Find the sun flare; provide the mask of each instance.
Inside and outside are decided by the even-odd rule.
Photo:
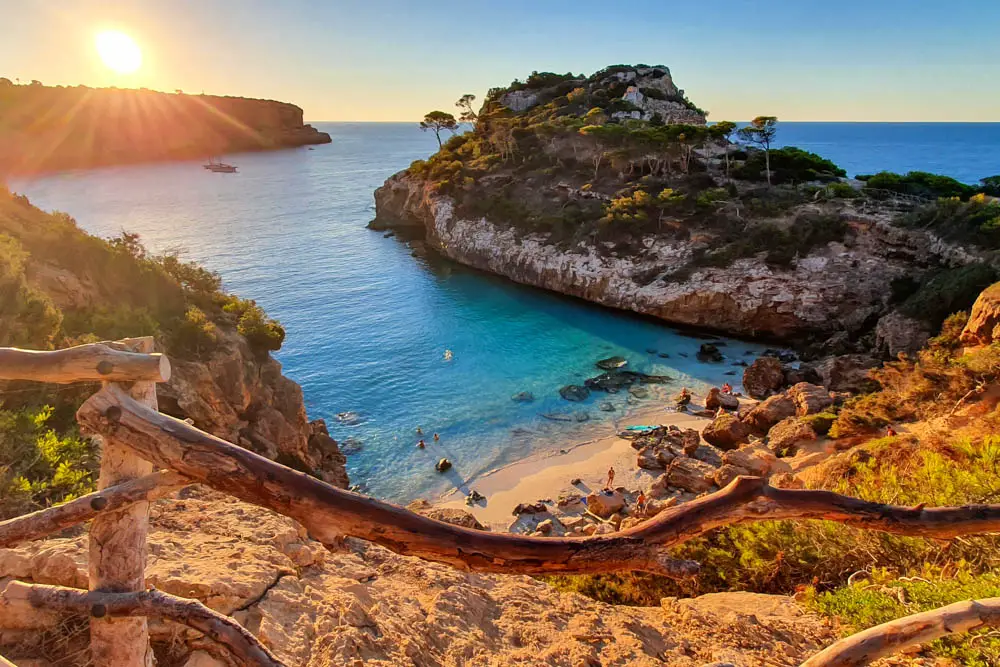
[[[98,34],[95,39],[95,45],[100,58],[107,67],[120,74],[127,74],[137,71],[142,63],[142,56],[140,48],[130,36],[118,31],[106,31]]]

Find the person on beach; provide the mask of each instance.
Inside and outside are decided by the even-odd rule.
[[[423,439],[422,439],[418,441],[417,446],[420,449],[424,449],[425,447],[425,443]]]
[[[608,479],[606,484],[604,488],[609,491],[613,488],[612,486],[614,479],[615,475],[615,471],[612,465],[608,471]]]
[[[731,394],[732,392],[732,386],[727,382],[723,384],[721,389],[722,393],[727,394]]]
[[[898,435],[898,434],[892,426],[893,425],[889,425],[887,428],[886,433],[886,437],[892,437]]]
[[[647,499],[644,493],[641,489],[640,492],[636,499],[636,513],[640,513],[644,514],[646,512],[647,504]]]

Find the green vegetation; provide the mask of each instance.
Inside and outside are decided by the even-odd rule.
[[[864,180],[866,189],[885,190],[929,199],[957,197],[963,199],[967,199],[976,193],[977,189],[950,177],[918,171],[912,171],[904,175],[891,172],[882,172],[872,175],[859,175],[857,179]]]
[[[421,131],[433,131],[439,144],[439,148],[442,148],[441,131],[449,131],[453,132],[457,131],[458,124],[455,118],[452,114],[445,112],[437,110],[426,113],[424,118],[419,124]]]
[[[943,238],[951,241],[973,243],[989,249],[1000,249],[1000,203],[988,199],[982,192],[969,197],[967,201],[961,201],[958,197],[943,198],[921,206],[900,218],[899,225],[917,229],[930,229]]]
[[[27,198],[0,188],[0,331],[0,345],[50,349],[97,341],[153,334],[173,358],[198,360],[217,347],[221,329],[235,329],[246,337],[252,349],[260,354],[279,349],[285,334],[280,324],[268,318],[257,304],[223,293],[219,276],[172,254],[156,256],[147,252],[137,235],[126,233],[106,241],[82,232],[68,215],[44,213],[31,205]],[[56,386],[27,383],[4,383],[0,390],[0,518],[23,513],[88,492],[93,489],[94,444],[78,436],[72,414],[94,387],[87,385]],[[45,277],[58,270],[58,282]]]
[[[747,142],[758,146],[763,150],[765,163],[764,168],[768,185],[772,183],[770,159],[770,148],[777,134],[777,118],[773,116],[758,116],[751,121],[749,125],[738,130],[739,137]]]
[[[981,263],[974,263],[962,267],[942,270],[919,286],[916,292],[903,302],[899,309],[905,314],[924,321],[937,329],[950,314],[970,308],[979,294],[997,279],[997,273],[991,266]]]
[[[97,447],[91,440],[82,438],[71,428],[60,434],[49,425],[54,409],[46,406],[13,410],[0,409],[0,520],[37,510],[51,503],[65,501],[92,491],[94,487],[97,456]]]
[[[790,225],[784,227],[769,223],[752,224],[733,235],[733,240],[696,258],[694,263],[699,266],[727,266],[737,259],[751,257],[766,251],[766,262],[776,266],[789,266],[798,257],[806,255],[814,248],[836,241],[842,241],[847,231],[847,225],[838,215],[799,214]]]
[[[891,572],[877,568],[870,578],[865,578],[856,584],[833,591],[818,593],[810,590],[805,602],[818,612],[836,617],[846,626],[841,629],[846,635],[905,616],[942,607],[960,601],[1000,596],[1000,577],[993,573],[974,576],[963,570],[951,575],[936,568],[930,568],[918,578],[896,579]],[[943,638],[930,644],[931,654],[952,660],[965,667],[991,667],[1000,663],[1000,637],[984,629]]]
[[[846,172],[831,161],[813,153],[794,147],[785,147],[767,152],[759,151],[751,152],[742,167],[733,173],[737,178],[752,181],[762,181],[767,180],[768,161],[770,165],[770,182],[774,184],[796,184],[815,181],[828,182],[846,176]],[[854,191],[847,184],[834,183],[830,186],[840,186],[850,189],[853,195]],[[838,190],[839,194],[844,195],[844,190]]]

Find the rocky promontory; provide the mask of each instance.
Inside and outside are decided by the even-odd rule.
[[[438,153],[389,178],[375,193],[376,216],[371,228],[409,227],[425,237],[426,246],[453,260],[527,284],[659,318],[667,322],[736,335],[812,345],[827,354],[877,350],[886,357],[917,350],[938,322],[922,323],[921,288],[932,281],[962,283],[952,273],[977,273],[971,298],[995,276],[992,253],[944,240],[924,225],[899,225],[899,211],[866,195],[860,182],[847,183],[835,164],[799,149],[772,149],[770,184],[761,152],[731,143],[732,129],[722,124],[704,127],[704,115],[676,88],[667,68],[615,66],[586,78],[536,73],[509,88],[492,90],[471,131],[451,138]],[[675,105],[686,113],[661,113],[653,102]]]
[[[263,150],[331,142],[330,135],[303,123],[303,110],[295,105],[277,101],[224,96],[158,92],[145,89],[95,89],[82,86],[72,87],[11,84],[9,80],[0,78],[0,146],[0,174],[21,174],[129,163],[189,159],[242,151]]]

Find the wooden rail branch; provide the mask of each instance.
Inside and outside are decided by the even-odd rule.
[[[277,511],[302,523],[314,538],[329,545],[345,534],[378,543],[398,553],[450,564],[461,569],[507,573],[595,573],[639,569],[681,578],[696,573],[697,563],[670,560],[665,550],[717,527],[750,521],[782,519],[824,519],[901,534],[948,538],[964,534],[1000,531],[1000,505],[932,509],[896,507],[864,501],[828,492],[774,489],[761,478],[740,477],[720,491],[663,512],[655,518],[624,531],[603,536],[564,538],[535,538],[466,529],[415,514],[396,506],[338,489],[203,432],[186,423],[140,405],[116,387],[107,387],[84,403],[76,415],[83,426],[131,447],[142,457],[243,500]]]
[[[63,384],[84,381],[110,381],[123,382],[138,381],[167,382],[170,377],[170,365],[167,357],[158,353],[145,354],[116,349],[109,344],[94,343],[53,351],[38,351],[13,348],[0,348],[0,380],[27,380]]]
[[[950,634],[964,633],[986,627],[1000,627],[1000,597],[973,601],[963,601],[945,607],[901,618],[879,625],[836,642],[802,663],[801,667],[850,667],[866,665],[879,658],[890,655],[908,647],[929,642]]]
[[[71,588],[11,581],[1,596],[11,605],[26,604],[34,608],[64,613],[83,614],[93,617],[154,617],[167,619],[195,629],[226,649],[235,665],[253,665],[261,667],[286,667],[248,631],[231,618],[212,610],[196,600],[181,598],[155,590],[127,593],[90,592]]]
[[[147,560],[148,501],[139,501],[112,511],[105,511],[96,516],[89,526],[88,558],[89,590],[108,593],[131,593],[145,591],[145,568]],[[90,622],[91,658],[96,667],[153,667],[155,661],[149,644],[147,623],[144,617],[92,617]],[[113,437],[105,438],[97,489],[101,490],[149,475],[153,472],[152,464],[136,455],[134,451]],[[158,409],[156,383],[150,380],[136,380],[120,391],[146,409],[154,411]],[[155,348],[152,336],[108,343],[110,348],[127,353],[151,354]],[[107,381],[104,386],[116,386]]]
[[[16,667],[14,664],[6,659],[1,655],[0,656],[0,667]]]
[[[86,522],[103,512],[112,512],[140,501],[152,501],[166,496],[191,483],[187,479],[175,472],[161,471],[82,496],[66,503],[0,522],[0,548],[12,547],[21,543],[41,538],[72,526]]]

